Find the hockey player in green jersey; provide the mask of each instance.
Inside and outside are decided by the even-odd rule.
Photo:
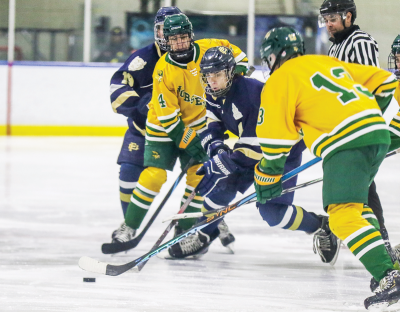
[[[257,132],[264,158],[255,167],[255,185],[258,201],[262,203],[280,195],[282,190],[281,176],[286,159],[292,147],[302,136],[306,145],[315,156],[323,158],[324,183],[323,188],[323,204],[330,217],[329,225],[332,232],[344,242],[350,250],[380,284],[374,295],[364,300],[365,307],[370,310],[392,304],[400,300],[400,271],[395,268],[385,248],[376,220],[368,219],[368,212],[363,205],[368,203],[368,188],[388,150],[391,141],[389,132],[381,114],[389,104],[398,83],[393,74],[375,67],[346,63],[327,56],[311,55],[304,56],[304,42],[300,34],[291,27],[273,28],[266,34],[261,47],[261,58],[271,71],[271,75],[263,88]]]

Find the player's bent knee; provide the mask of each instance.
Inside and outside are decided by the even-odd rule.
[[[143,187],[154,192],[159,192],[163,184],[166,182],[167,178],[167,174],[166,170],[159,168],[153,167],[149,167],[145,169],[144,169],[141,175],[140,176],[138,183]]]
[[[362,217],[363,204],[359,203],[345,203],[343,204],[335,204],[329,205],[327,211],[329,215],[329,225],[331,230],[336,236],[342,240],[344,240],[349,236],[365,226],[370,226],[369,222]]]

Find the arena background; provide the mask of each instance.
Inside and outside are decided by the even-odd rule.
[[[326,30],[317,26],[318,9],[322,1],[310,0],[248,0],[214,1],[210,0],[196,1],[178,0],[174,1],[86,0],[0,0],[0,135],[122,135],[127,127],[125,117],[114,114],[109,103],[108,86],[111,75],[119,67],[118,63],[94,62],[110,42],[110,32],[116,27],[122,27],[124,41],[130,51],[143,47],[153,40],[153,16],[160,6],[174,4],[192,19],[196,39],[208,37],[226,38],[247,52],[251,64],[260,65],[258,52],[261,40],[268,29],[275,26],[290,25],[295,27],[304,35],[307,53],[325,54],[330,44]],[[381,67],[386,68],[391,43],[399,32],[398,17],[400,10],[400,0],[373,1],[357,1],[357,24],[379,42]],[[14,7],[15,3],[15,46],[12,58],[9,52],[9,35],[10,13]]]

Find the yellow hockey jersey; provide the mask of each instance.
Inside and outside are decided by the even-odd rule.
[[[340,150],[372,144],[390,144],[389,134],[381,110],[387,107],[398,83],[394,75],[388,72],[375,67],[346,63],[328,56],[306,55],[289,60],[273,73],[266,83],[262,92],[258,123],[256,130],[264,157],[269,164],[268,168],[276,168],[278,172],[283,168],[282,164],[288,155],[292,146],[304,136],[305,144],[315,156],[325,158]]]
[[[156,64],[153,74],[153,89],[152,98],[149,104],[148,118],[146,124],[146,139],[150,141],[157,141],[162,142],[175,140],[168,135],[173,131],[182,121],[185,127],[189,127],[199,133],[206,129],[206,115],[204,90],[201,84],[200,77],[200,62],[204,54],[210,47],[223,46],[230,48],[233,53],[237,64],[242,64],[247,63],[247,57],[239,48],[231,44],[227,40],[211,39],[202,39],[194,42],[194,56],[193,60],[187,64],[181,64],[171,59],[169,53],[164,54]]]
[[[398,115],[395,115],[391,122],[389,126],[389,130],[395,135],[400,137],[400,109],[397,114]],[[399,106],[400,106],[400,84],[399,84],[396,89],[394,94],[394,98],[395,98]]]

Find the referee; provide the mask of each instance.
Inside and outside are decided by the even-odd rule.
[[[328,51],[328,55],[339,59],[346,62],[379,67],[378,56],[379,58],[378,45],[374,38],[367,33],[361,30],[360,27],[354,24],[357,15],[356,6],[354,0],[324,0],[320,8],[319,24],[320,28],[325,26],[330,36],[330,41],[333,43]],[[379,197],[376,191],[376,183],[373,181],[369,189],[368,200],[368,205],[373,211],[378,220],[382,231],[384,228],[383,212]]]
[[[379,58],[378,45],[374,38],[364,31],[360,30],[360,27],[354,24],[357,15],[356,6],[353,0],[325,0],[320,8],[319,25],[321,27],[325,26],[330,36],[330,41],[333,43],[328,52],[328,55],[339,59],[346,62],[379,67],[378,56]]]

